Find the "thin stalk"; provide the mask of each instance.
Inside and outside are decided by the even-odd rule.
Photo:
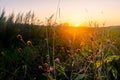
[[[54,72],[54,76],[55,80],[56,80],[56,74],[57,76],[56,72],[55,67],[56,69],[55,64],[55,60],[54,62],[55,56],[55,28],[54,25],[52,31],[53,29],[53,60]],[[56,22],[59,9],[60,1],[62,0],[59,0],[57,6],[55,19],[55,24]]]
[[[50,59],[49,46],[49,42],[48,33],[48,29],[46,25],[46,36],[47,40],[46,38],[47,50],[47,56],[48,54],[47,58],[49,58],[47,60],[49,64],[50,67]]]
[[[60,17],[60,1],[62,0],[59,0],[57,6],[55,19],[55,23],[57,20],[57,16],[59,11],[59,19]]]
[[[54,45],[55,41],[54,43],[55,39],[55,30],[53,26],[53,64],[54,68],[56,68],[55,65],[55,60],[54,62],[55,56],[55,43]],[[54,70],[54,77],[56,80],[56,70]]]
[[[73,57],[73,55],[76,55],[74,54],[74,49],[75,49],[74,43],[75,44],[75,39],[76,39],[76,28],[74,28],[74,32],[73,32],[73,39],[72,39],[72,44],[71,44],[71,53]],[[71,75],[70,75],[70,79],[72,80],[73,77],[73,73],[74,71],[73,71],[73,68],[75,64],[74,57],[71,65]],[[74,56],[75,57],[75,56]]]

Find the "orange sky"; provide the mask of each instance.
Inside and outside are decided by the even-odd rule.
[[[106,24],[106,26],[113,25],[120,25],[120,0],[0,0],[0,8],[5,8],[6,12],[6,14],[12,13],[14,11],[15,14],[19,12],[25,13],[31,10],[35,12],[35,13],[41,21],[45,21],[46,16],[47,18],[51,16],[52,14],[56,15],[57,5],[58,5],[58,1],[60,1],[59,7],[60,11],[60,18],[58,13],[57,20],[57,21],[66,22],[70,22],[68,23],[74,24],[79,23],[81,25],[88,25],[89,20],[90,21],[97,22],[100,24],[98,25],[102,25],[104,21]]]

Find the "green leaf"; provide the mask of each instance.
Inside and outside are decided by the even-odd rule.
[[[85,76],[85,74],[79,74],[75,79],[75,80],[79,80],[84,78]]]
[[[117,71],[114,67],[112,70],[112,73],[115,79],[117,79]]]
[[[51,77],[49,73],[43,73],[44,77],[45,75],[47,79],[50,80],[55,80],[52,76]]]
[[[107,56],[109,57],[105,58],[104,62],[108,63],[114,60],[119,60],[120,58],[120,56],[116,55],[111,55],[113,56]]]

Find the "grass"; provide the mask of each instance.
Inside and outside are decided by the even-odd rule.
[[[25,16],[24,15],[19,13],[16,17],[16,20],[14,14],[12,14],[7,18],[5,15],[5,11],[3,10],[0,14],[0,80],[119,80],[120,78],[120,65],[119,67],[120,61],[120,51],[119,53],[120,47],[119,48],[120,42],[120,28],[118,27],[71,27],[64,25],[54,25],[52,22],[52,15],[48,20],[48,24],[47,26],[43,25],[35,25],[37,20],[32,12],[28,12]]]

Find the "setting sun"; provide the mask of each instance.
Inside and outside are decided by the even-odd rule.
[[[73,26],[77,27],[81,26],[77,23]]]

